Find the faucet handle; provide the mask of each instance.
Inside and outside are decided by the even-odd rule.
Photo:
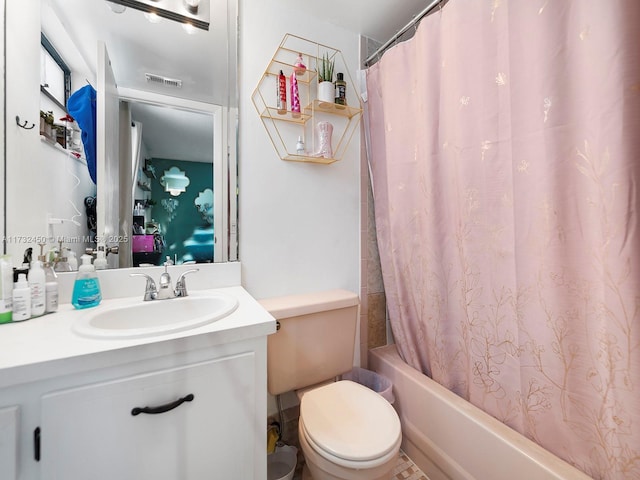
[[[155,282],[152,277],[144,273],[131,273],[130,276],[132,277],[137,276],[146,277],[146,282],[145,291],[143,300],[146,301],[154,300],[157,296],[157,290]]]
[[[186,271],[181,274],[178,279],[176,283],[176,296],[180,297],[184,297],[188,296],[188,292],[187,292],[185,276],[191,273],[198,272],[199,270],[198,268],[194,268]]]

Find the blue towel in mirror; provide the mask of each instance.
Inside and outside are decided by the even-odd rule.
[[[81,137],[84,147],[89,174],[95,185],[96,181],[96,90],[90,85],[86,85],[75,92],[70,96],[67,102],[67,108],[68,112],[78,124],[81,130]]]

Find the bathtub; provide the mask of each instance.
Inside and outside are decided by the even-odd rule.
[[[431,480],[514,480],[587,480],[591,478],[567,463],[445,388],[436,382],[404,363],[398,354],[394,344],[369,351],[368,368],[387,377],[392,381],[395,398],[394,406],[398,411],[401,421],[403,433],[402,449]]]

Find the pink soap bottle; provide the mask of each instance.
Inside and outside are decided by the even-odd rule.
[[[290,78],[291,98],[291,109],[293,118],[300,118],[301,114],[301,108],[300,103],[299,90],[295,72],[292,73]]]

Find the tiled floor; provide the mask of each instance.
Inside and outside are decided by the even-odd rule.
[[[400,455],[397,466],[393,471],[394,475],[393,479],[402,480],[429,480],[427,476],[419,469],[403,451],[400,451]]]
[[[396,468],[393,471],[393,475],[390,480],[429,480],[428,478],[413,462],[402,450],[400,454]],[[304,479],[303,478],[301,470],[297,469],[298,470],[294,476],[294,480]]]

